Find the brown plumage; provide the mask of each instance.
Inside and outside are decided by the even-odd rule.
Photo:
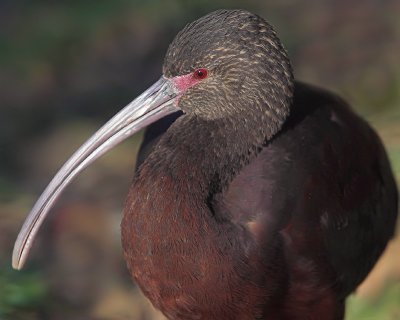
[[[170,319],[342,319],[344,311],[344,299],[365,277],[392,235],[396,210],[396,192],[386,157],[377,137],[367,125],[352,113],[343,101],[329,93],[300,83],[293,83],[289,61],[271,26],[261,18],[242,10],[228,11],[223,10],[212,13],[185,27],[168,48],[163,69],[168,78],[192,72],[198,68],[207,68],[212,75],[202,83],[188,90],[179,103],[184,113],[163,133],[158,133],[154,148],[146,146],[154,137],[149,133],[145,142],[147,158],[139,168],[129,194],[122,223],[122,241],[129,269],[147,297]]]
[[[54,202],[72,178],[95,159],[134,132],[150,124],[140,151],[137,170],[127,200],[121,225],[124,254],[131,274],[149,300],[171,320],[208,319],[343,320],[345,299],[368,274],[393,234],[397,213],[397,190],[384,148],[374,131],[338,97],[324,90],[294,81],[287,55],[271,26],[263,18],[242,10],[219,10],[191,23],[178,34],[167,51],[161,79],[108,122],[71,157],[49,185],[32,210],[16,242],[13,263],[16,268],[21,268],[40,224]]]

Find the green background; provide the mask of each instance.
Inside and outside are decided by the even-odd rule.
[[[227,1],[220,0],[188,1],[143,0],[127,1],[0,1],[0,319],[163,319],[142,296],[129,279],[122,256],[119,237],[119,226],[123,204],[133,173],[135,158],[141,135],[135,136],[98,161],[81,175],[67,190],[42,228],[26,267],[21,273],[10,269],[12,246],[22,222],[37,197],[55,172],[73,151],[102,124],[160,76],[163,56],[174,35],[187,23],[217,8],[245,8],[264,17],[274,25],[292,60],[296,78],[325,87],[340,94],[376,128],[385,143],[398,179],[400,175],[400,67],[399,62],[400,42],[400,2],[395,0],[381,1],[333,0]],[[347,320],[385,320],[400,319],[400,241],[398,236],[367,280],[348,301]]]

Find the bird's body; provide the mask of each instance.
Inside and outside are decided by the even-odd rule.
[[[156,129],[161,123],[154,123],[149,129],[142,147],[141,165],[129,195],[122,227],[125,256],[132,274],[148,298],[171,319],[342,319],[345,299],[367,275],[393,233],[396,213],[393,209],[397,194],[386,156],[378,137],[368,125],[351,111],[349,107],[338,97],[325,91],[296,82],[292,113],[281,132],[271,141],[262,146],[257,155],[247,157],[236,172],[228,172],[223,165],[221,175],[227,175],[224,185],[215,185],[215,193],[209,193],[207,171],[202,162],[214,161],[230,150],[222,147],[232,139],[239,142],[241,131],[234,137],[218,136],[219,126],[212,123],[190,123],[190,135],[197,136],[196,144],[184,146],[180,134],[174,137]],[[172,117],[164,125],[165,130],[176,118]],[[213,147],[212,136],[217,137],[218,145]],[[176,130],[181,133],[182,125],[177,125]]]
[[[140,163],[127,199],[121,228],[124,253],[130,272],[145,294],[169,319],[242,320],[253,319],[294,320],[313,319],[338,320],[343,318],[345,299],[367,275],[393,235],[397,211],[397,189],[383,146],[374,131],[338,97],[325,91],[294,81],[288,57],[273,28],[262,18],[243,10],[218,10],[188,25],[175,38],[168,50],[164,61],[162,78],[110,120],[67,161],[34,206],[16,242],[12,264],[17,268],[21,267],[40,224],[56,199],[76,174],[110,148],[138,130],[158,120],[148,131],[139,156]]]

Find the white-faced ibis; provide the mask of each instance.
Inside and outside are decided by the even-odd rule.
[[[397,213],[397,190],[385,151],[378,137],[368,124],[356,115],[344,101],[332,93],[294,80],[287,54],[271,26],[261,17],[242,10],[220,10],[207,15],[188,25],[175,37],[166,54],[161,79],[116,115],[82,146],[60,170],[39,199],[26,221],[16,242],[13,260],[14,267],[21,269],[39,227],[52,205],[71,179],[98,157],[138,130],[149,125],[139,157],[139,164],[126,202],[122,224],[122,243],[128,268],[145,295],[170,319],[343,319],[345,298],[363,281],[393,235]]]

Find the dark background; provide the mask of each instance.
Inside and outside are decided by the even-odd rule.
[[[0,319],[161,319],[130,281],[122,256],[119,237],[119,226],[123,204],[133,173],[135,158],[141,135],[135,136],[98,161],[81,175],[65,192],[41,230],[26,267],[21,273],[10,268],[12,246],[24,218],[40,193],[63,162],[101,125],[160,76],[163,56],[174,35],[187,23],[217,8],[244,8],[263,16],[274,25],[290,55],[297,79],[326,87],[340,94],[376,128],[385,143],[398,179],[400,175],[400,17],[400,2],[396,0],[381,1],[335,0],[226,1],[222,0],[184,1],[146,0],[124,1],[0,1]],[[397,236],[367,280],[348,301],[348,320],[383,320],[400,319],[400,240]]]

